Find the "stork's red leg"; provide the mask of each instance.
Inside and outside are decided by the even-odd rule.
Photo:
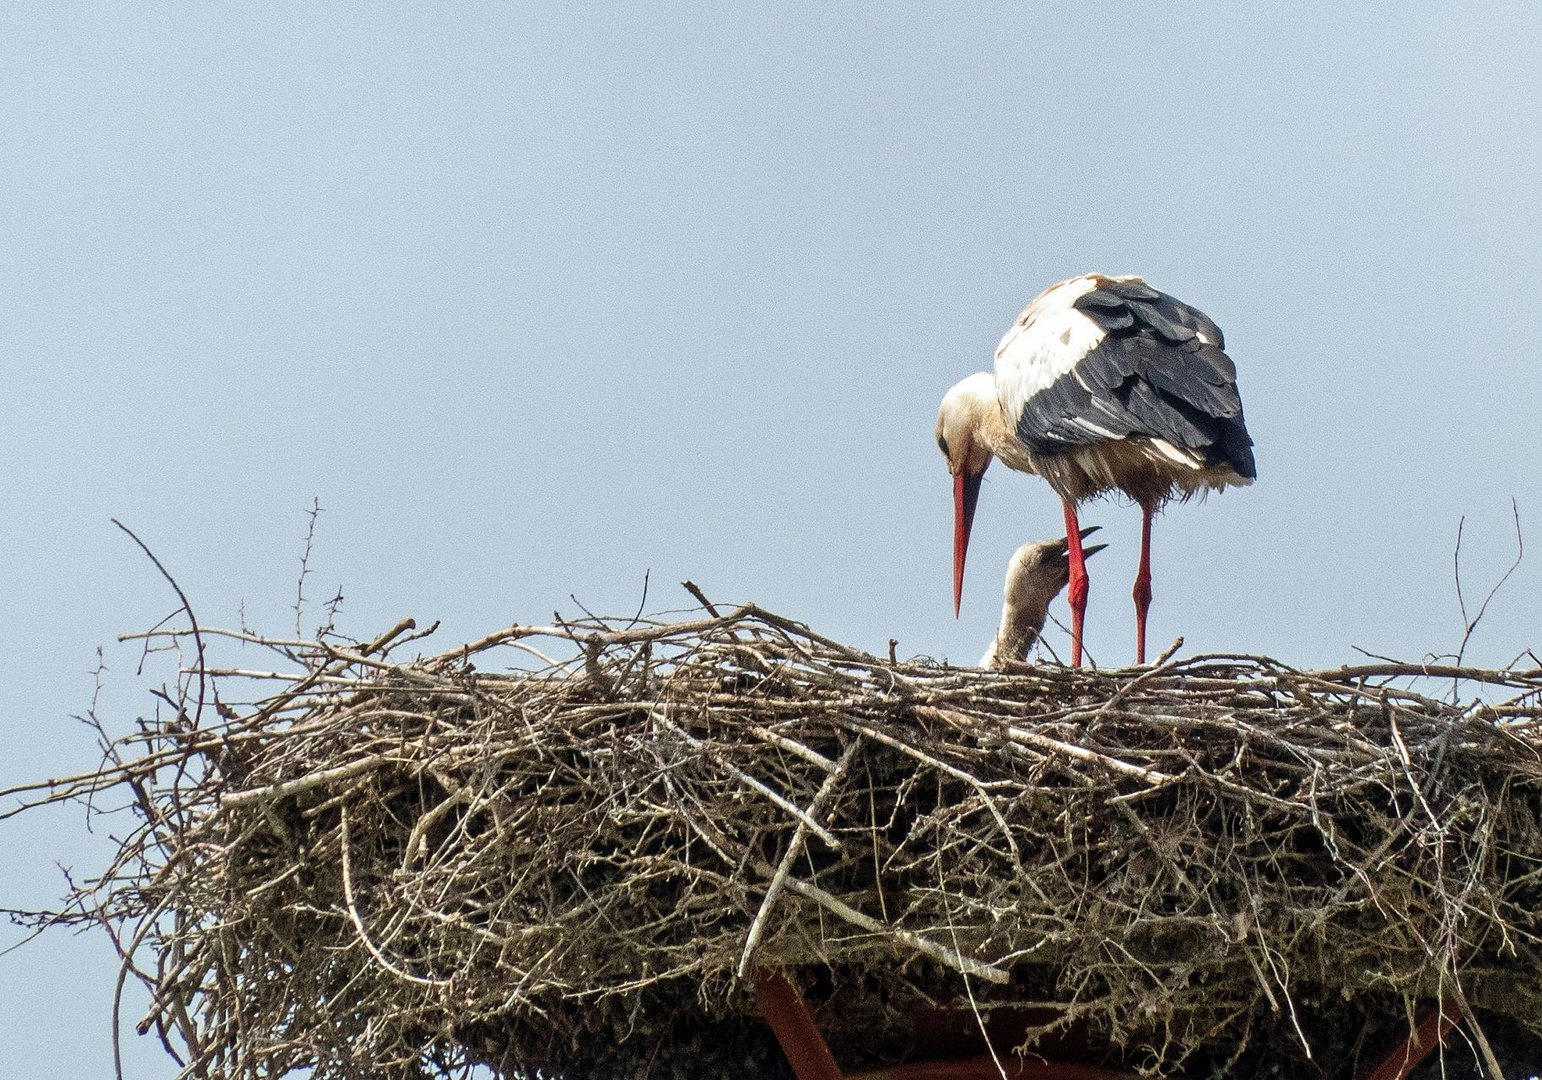
[[[1156,506],[1154,501],[1142,501],[1143,514],[1141,551],[1138,571],[1132,594],[1136,610],[1137,628],[1137,664],[1145,664],[1147,615],[1152,597],[1150,567],[1150,545],[1152,522]]]
[[[1073,667],[1080,667],[1082,660],[1082,641],[1084,618],[1088,597],[1088,578],[1085,567],[1085,558],[1079,524],[1074,506],[1069,502],[1064,502],[1067,547],[1069,559],[1069,578],[1067,593],[1072,615],[1072,641],[1071,662]]]

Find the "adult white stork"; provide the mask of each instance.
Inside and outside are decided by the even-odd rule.
[[[1000,628],[978,666],[999,671],[1011,661],[1022,661],[1041,635],[1050,604],[1069,582],[1068,544],[1064,538],[1025,543],[1014,554],[1009,563],[1004,584],[1004,600]],[[1083,547],[1084,555],[1089,556],[1105,548],[1104,543]],[[1082,541],[1100,526],[1090,526],[1079,530]]]
[[[953,386],[943,398],[936,435],[955,483],[954,600],[958,613],[968,539],[983,474],[994,456],[1013,469],[1042,475],[1063,501],[1070,563],[1068,597],[1072,612],[1072,664],[1080,666],[1088,582],[1076,511],[1078,502],[1106,492],[1120,490],[1143,508],[1141,557],[1133,592],[1137,618],[1137,662],[1145,662],[1146,615],[1151,601],[1149,548],[1153,514],[1168,500],[1252,482],[1256,475],[1251,439],[1246,431],[1233,361],[1225,354],[1221,329],[1201,312],[1153,288],[1138,277],[1090,274],[1054,284],[1032,301],[1001,340],[995,355],[995,374],[975,374]]]

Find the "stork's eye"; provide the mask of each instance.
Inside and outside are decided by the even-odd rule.
[[[937,443],[941,451],[945,458],[950,457],[948,445],[945,437],[940,434],[937,437]]]

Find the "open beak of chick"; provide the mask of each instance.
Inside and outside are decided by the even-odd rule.
[[[1063,560],[1069,568],[1069,555],[1066,540],[1062,538],[1054,542],[1054,551],[1058,560]],[[1089,545],[1083,544],[1083,557],[1089,556],[1108,547],[1108,544],[1099,544]],[[1079,536],[1084,540],[1093,533],[1099,530],[1100,526],[1093,525],[1085,527],[1079,530]]]

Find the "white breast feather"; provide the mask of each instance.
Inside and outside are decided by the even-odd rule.
[[[1028,400],[1074,368],[1077,363],[1103,340],[1105,333],[1096,323],[1071,306],[1074,301],[1096,287],[1096,281],[1089,275],[1054,285],[1033,300],[1003,337],[995,353],[996,390],[1011,427]]]

